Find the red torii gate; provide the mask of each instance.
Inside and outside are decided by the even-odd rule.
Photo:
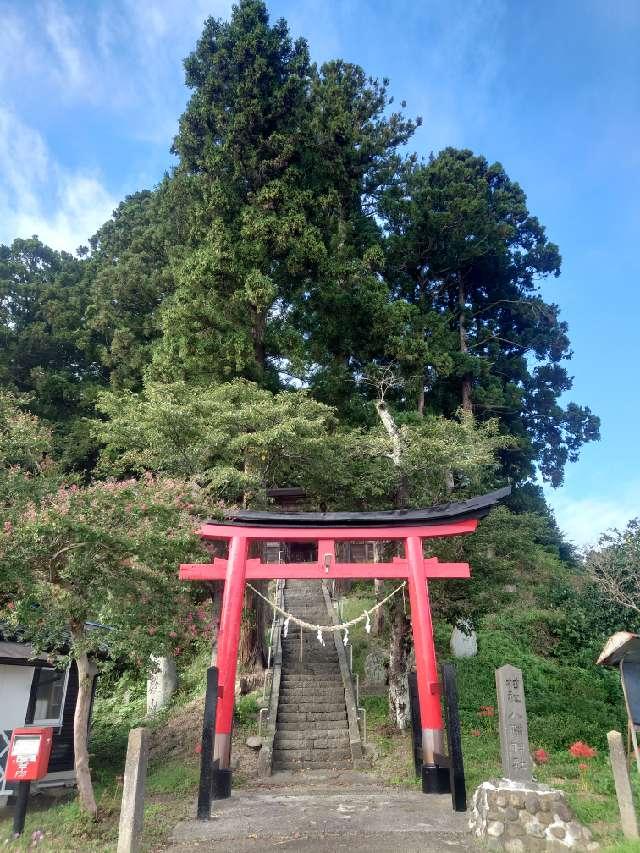
[[[469,578],[471,569],[467,563],[442,563],[436,558],[423,558],[423,539],[474,533],[479,519],[486,515],[496,502],[510,493],[510,486],[480,497],[428,509],[375,512],[282,513],[239,511],[224,522],[208,521],[201,526],[200,534],[203,539],[228,541],[228,559],[214,558],[213,563],[180,565],[180,578],[185,580],[224,581],[217,659],[219,679],[214,752],[220,770],[228,770],[230,763],[232,722],[239,638],[246,581],[277,579],[404,579],[408,582],[422,732],[423,765],[427,773],[438,774],[437,757],[443,753],[443,722],[427,580],[441,578]],[[335,541],[364,540],[405,540],[405,557],[377,563],[344,563],[335,561]],[[260,558],[248,558],[248,545],[252,540],[317,543],[317,558],[315,562],[291,563],[263,563]]]

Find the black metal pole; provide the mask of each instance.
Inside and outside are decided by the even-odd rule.
[[[18,786],[17,798],[13,822],[13,835],[17,836],[22,834],[24,827],[30,789],[31,781],[19,781]]]
[[[466,788],[462,749],[460,720],[455,666],[450,663],[443,663],[442,670],[443,691],[445,696],[447,727],[448,752],[449,750],[451,792],[454,811],[467,811]]]
[[[207,669],[207,684],[205,700],[201,746],[201,762],[197,814],[198,820],[208,820],[210,816],[211,798],[213,771],[213,751],[216,716],[218,685],[218,668],[212,666]]]

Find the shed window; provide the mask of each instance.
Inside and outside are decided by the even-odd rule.
[[[33,719],[33,724],[57,726],[61,725],[68,678],[68,670],[62,670],[43,668],[35,675],[38,679],[36,688],[35,705]]]

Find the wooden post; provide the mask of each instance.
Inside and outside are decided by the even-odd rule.
[[[449,753],[451,792],[454,811],[459,811],[463,812],[467,810],[465,777],[463,760],[456,674],[455,665],[446,662],[442,667],[443,692],[445,696],[447,741]]]
[[[412,730],[413,752],[415,772],[417,778],[421,778],[422,766],[422,731],[420,717],[420,710],[417,686],[417,675],[415,671],[408,672],[408,680],[411,709]]]
[[[201,757],[200,778],[197,811],[197,819],[202,820],[208,820],[210,815],[213,769],[213,741],[215,729],[218,686],[218,671],[216,667],[209,667],[207,671],[207,678],[201,746]]]
[[[138,728],[130,731],[128,742],[120,816],[117,853],[135,853],[139,850],[140,840],[143,828],[144,812],[144,794],[147,769],[149,748],[148,731],[144,728]]]
[[[631,785],[627,768],[622,736],[618,731],[610,731],[607,735],[611,764],[620,814],[623,833],[626,839],[635,839],[639,838],[637,819],[634,807]]]
[[[24,827],[27,809],[31,783],[30,781],[19,781],[14,815],[13,820],[13,833],[16,837],[22,834]]]

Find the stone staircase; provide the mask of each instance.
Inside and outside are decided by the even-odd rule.
[[[301,651],[300,629],[291,622],[287,637],[282,637],[282,669],[275,737],[273,747],[273,770],[283,770],[352,767],[352,762],[344,687],[337,653],[332,635],[324,634],[324,647],[319,643],[314,632],[302,631],[302,660]],[[284,590],[284,605],[286,610],[313,624],[327,624],[329,620],[320,581],[287,581]]]

